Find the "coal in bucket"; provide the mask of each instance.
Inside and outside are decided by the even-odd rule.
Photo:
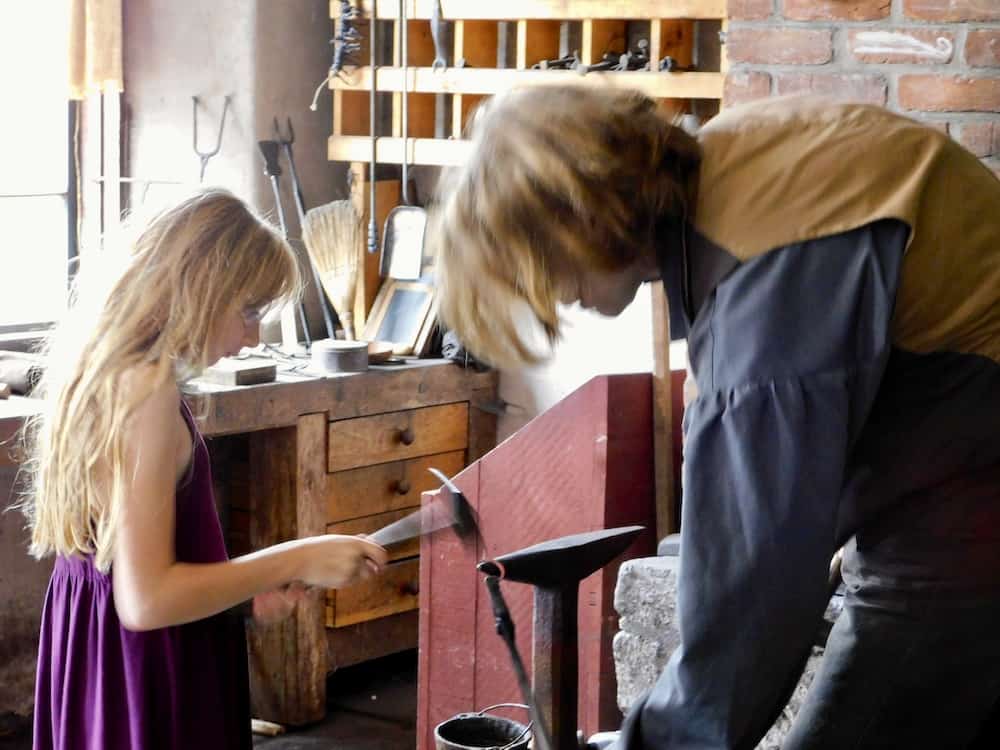
[[[527,750],[530,738],[530,724],[526,726],[516,721],[503,717],[487,714],[489,710],[503,706],[524,707],[519,704],[499,704],[474,713],[461,713],[437,725],[434,731],[436,750]]]

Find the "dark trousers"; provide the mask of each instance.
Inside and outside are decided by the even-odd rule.
[[[898,748],[913,749],[1000,748],[1000,470],[993,467],[913,497],[860,532],[844,550],[845,607],[829,636],[823,663],[782,750]]]

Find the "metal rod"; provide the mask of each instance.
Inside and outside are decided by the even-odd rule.
[[[409,87],[407,78],[408,72],[408,26],[406,10],[407,0],[400,0],[401,36],[401,54],[402,58],[401,63],[403,83],[402,104],[402,139],[403,147],[401,180],[402,178],[402,198],[405,205],[410,205],[408,193],[408,156],[407,152],[408,146],[407,142],[408,130],[408,91]]]
[[[281,233],[284,239],[288,240],[287,226],[279,190],[278,177],[276,174],[271,174],[270,179],[276,207]],[[311,349],[312,340],[307,321],[304,304],[301,299],[296,302],[296,307],[307,350]]]
[[[369,28],[371,83],[369,107],[371,153],[370,158],[369,189],[369,222],[367,243],[367,250],[370,255],[378,251],[378,230],[376,220],[376,170],[377,152],[376,117],[376,103],[377,57],[376,53],[377,43],[377,0],[371,0],[371,16]]]

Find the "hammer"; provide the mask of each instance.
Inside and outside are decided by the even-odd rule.
[[[464,495],[452,481],[436,468],[428,469],[442,482],[443,486],[438,498],[427,504],[419,510],[385,526],[372,534],[368,535],[368,539],[384,547],[447,528],[452,528],[460,539],[464,541],[476,537],[478,530],[478,526],[473,509]]]

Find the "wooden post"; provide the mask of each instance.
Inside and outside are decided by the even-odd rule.
[[[454,23],[454,60],[453,65],[457,65],[459,60],[464,60],[466,64],[476,68],[493,68],[496,62],[499,28],[497,22],[485,21],[459,21]],[[483,98],[479,95],[469,94],[454,94],[452,102],[452,120],[451,135],[455,138],[461,138],[470,112],[474,109]]]
[[[435,103],[434,94],[412,94],[415,67],[429,67],[434,58],[434,46],[428,21],[413,20],[411,17],[407,22],[408,27],[407,52],[409,70],[403,88],[411,92],[407,101],[408,117],[407,138],[434,138]],[[393,92],[392,97],[392,132],[394,137],[402,137],[402,102],[403,92]],[[395,67],[402,67],[401,30],[401,22],[397,20],[394,24],[393,49],[393,63]]]
[[[624,52],[626,47],[627,38],[625,21],[585,19],[582,24],[580,57],[583,64],[587,65],[599,62],[605,52],[613,51]]]
[[[550,732],[554,748],[572,748],[576,746],[578,703],[577,687],[579,668],[577,616],[578,612],[578,590],[576,585],[569,585],[561,589],[536,587],[534,593],[533,612],[532,665],[532,688],[543,720]]]
[[[360,333],[363,329],[381,282],[379,271],[379,253],[369,254],[365,248],[358,250],[364,254],[359,268],[365,269],[359,276],[354,305],[354,319],[355,331]],[[362,162],[352,162],[350,166],[350,198],[362,217],[362,224],[367,234],[369,219],[369,166]],[[400,202],[400,180],[379,180],[376,186],[376,223],[381,241],[386,217],[390,210]]]
[[[675,498],[672,435],[672,413],[671,380],[669,354],[670,335],[668,301],[661,282],[651,285],[653,342],[653,383],[652,391],[655,495],[656,509],[656,531],[658,540],[679,530],[679,515]]]
[[[680,65],[687,66],[693,63],[694,41],[694,22],[689,20],[669,20],[655,19],[650,22],[650,50],[651,70],[657,70],[658,63],[666,56],[672,56]],[[659,102],[660,108],[673,117],[690,110],[690,99],[664,99]]]
[[[540,60],[554,58],[559,54],[560,21],[522,20],[517,21],[516,68],[521,70],[529,68]]]
[[[326,413],[300,416],[297,426],[253,433],[249,437],[250,548],[259,549],[292,539],[325,533],[323,493],[326,461]],[[320,592],[298,605],[292,616],[283,622],[265,626],[250,622],[247,627],[251,689],[252,712],[255,717],[284,724],[299,725],[323,719],[326,709],[326,647],[324,626],[325,602]]]

